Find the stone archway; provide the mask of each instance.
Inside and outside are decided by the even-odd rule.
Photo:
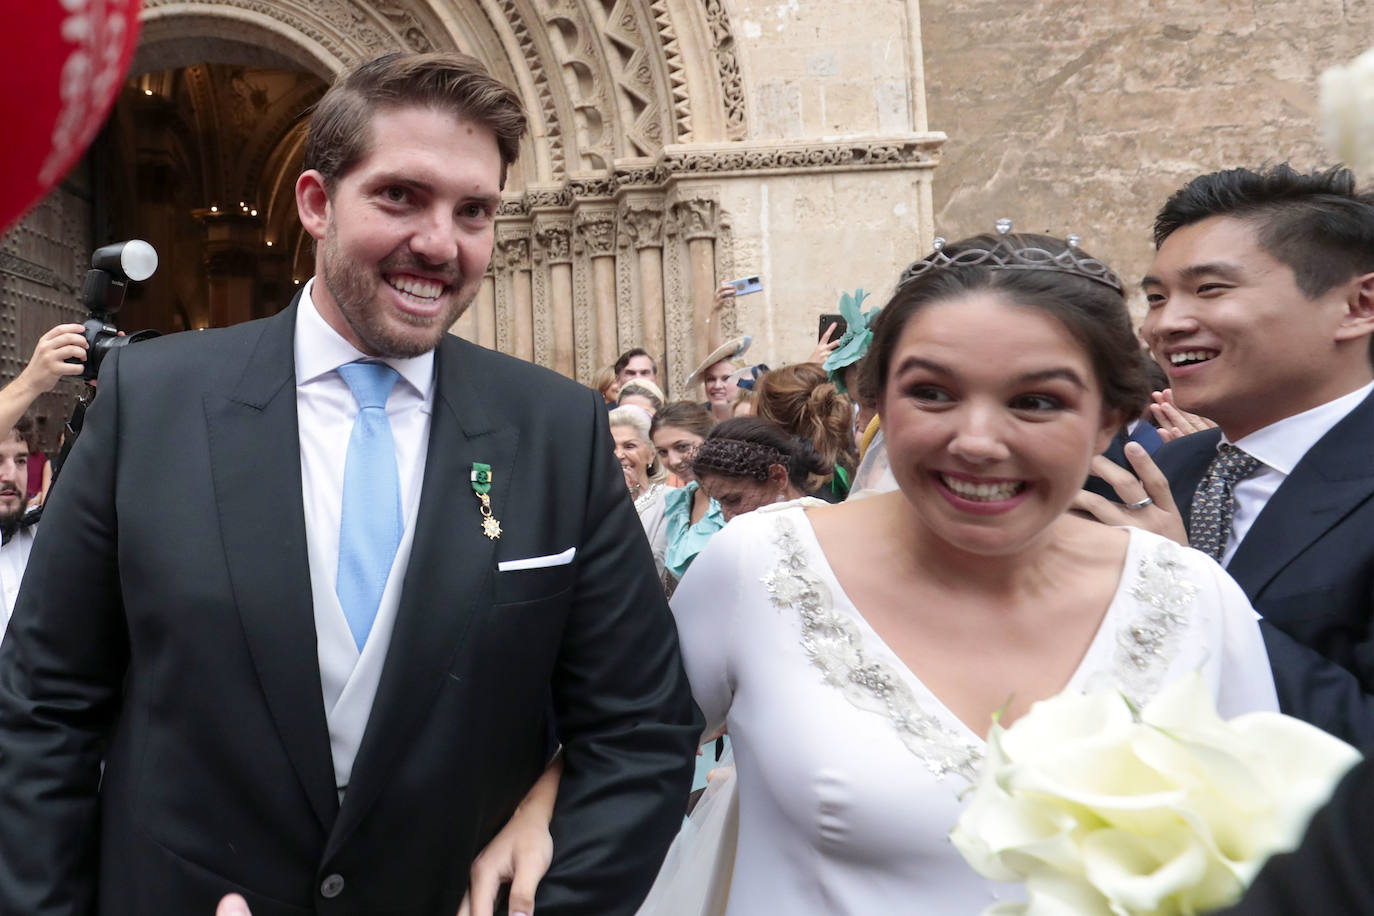
[[[306,72],[323,81],[361,60],[386,52],[455,48],[479,57],[496,76],[519,88],[530,116],[530,132],[498,210],[495,256],[477,301],[453,330],[475,340],[586,381],[625,348],[642,344],[659,358],[670,395],[683,396],[683,377],[715,342],[744,328],[760,336],[763,360],[785,360],[815,320],[794,321],[803,312],[829,311],[850,269],[869,287],[885,281],[930,235],[930,178],[944,136],[924,131],[924,106],[917,37],[914,57],[891,65],[876,94],[897,91],[904,121],[885,131],[878,122],[826,139],[770,109],[793,88],[767,74],[785,23],[762,30],[760,15],[799,18],[805,11],[770,7],[746,0],[147,0],[132,93],[148,75],[210,60],[239,66]],[[221,223],[213,266],[245,271],[244,252],[257,245],[256,263],[299,280],[303,249],[282,184],[298,159],[297,135],[286,129],[235,166],[270,190],[253,200],[225,191],[230,214],[196,213],[208,232]],[[738,273],[764,273],[767,292],[724,314],[712,313],[716,281]],[[846,224],[842,215],[855,195],[893,205],[891,217]],[[874,0],[885,16],[917,34],[915,0]],[[877,74],[890,27],[886,21],[874,26],[859,66]],[[816,6],[840,24],[851,22],[838,0]],[[822,60],[807,72],[836,74],[835,64]],[[247,232],[241,199],[257,223]],[[808,29],[823,43],[826,28]],[[826,235],[843,231],[840,246]],[[244,294],[227,290],[225,303]]]

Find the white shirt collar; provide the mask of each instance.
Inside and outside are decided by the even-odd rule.
[[[1374,381],[1352,392],[1306,411],[1287,417],[1260,429],[1232,443],[1267,466],[1285,475],[1291,474],[1295,466],[1314,445],[1374,391]],[[1219,446],[1229,441],[1223,433]]]
[[[370,358],[347,341],[324,320],[314,303],[312,294],[314,278],[310,278],[303,290],[297,316],[294,341],[296,384],[300,386],[338,369],[341,365]],[[433,385],[434,369],[434,354],[431,350],[412,358],[386,358],[381,361],[389,365],[423,398],[427,397]]]

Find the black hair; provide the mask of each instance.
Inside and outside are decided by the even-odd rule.
[[[1199,176],[1174,193],[1161,208],[1154,222],[1154,242],[1158,249],[1176,230],[1212,217],[1227,216],[1255,222],[1259,245],[1264,251],[1293,270],[1298,287],[1311,299],[1357,275],[1374,272],[1374,195],[1357,193],[1354,173],[1342,166],[1302,174],[1285,163],[1263,171],[1235,168]]]
[[[789,481],[797,489],[807,493],[811,477],[824,477],[834,470],[808,441],[789,434],[776,424],[754,417],[741,417],[723,421],[716,426],[698,448],[692,463],[694,476],[716,476],[762,482],[768,479],[768,470],[773,465],[781,465],[787,469]]]
[[[649,358],[656,376],[657,372],[657,362],[647,350],[641,347],[635,347],[620,355],[613,367],[614,373],[617,377],[625,370],[630,360],[638,356],[643,356]]]

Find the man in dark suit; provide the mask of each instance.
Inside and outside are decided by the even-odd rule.
[[[674,630],[594,392],[546,371],[466,343],[445,333],[476,293],[492,250],[493,216],[525,122],[515,95],[462,54],[382,57],[342,76],[313,113],[296,200],[303,225],[317,241],[316,275],[293,306],[262,322],[140,343],[106,357],[97,398],[46,515],[0,661],[0,913],[51,916],[211,913],[224,893],[239,892],[258,916],[311,913],[452,916],[465,892],[469,865],[545,767],[556,731],[564,767],[553,824],[554,861],[540,888],[539,914],[633,914],[680,820],[701,723],[681,669]]]
[[[1374,327],[1374,199],[1355,192],[1353,176],[1343,168],[1303,175],[1283,165],[1264,172],[1236,169],[1198,177],[1172,196],[1155,219],[1156,258],[1142,283],[1149,308],[1141,333],[1167,374],[1176,405],[1215,421],[1221,427],[1165,444],[1154,456],[1188,528],[1189,542],[1223,562],[1262,616],[1282,708],[1361,744],[1374,737],[1366,694],[1374,689],[1374,371],[1370,363]]]

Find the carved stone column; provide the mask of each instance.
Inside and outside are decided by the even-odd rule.
[[[571,218],[566,215],[537,216],[535,223],[534,240],[549,266],[549,296],[546,305],[551,316],[551,368],[570,377],[575,377],[575,362],[571,235],[572,231]]]
[[[533,317],[530,248],[527,228],[521,227],[512,229],[499,235],[496,243],[501,265],[498,274],[507,285],[506,290],[509,296],[510,354],[529,361],[534,361]]]
[[[702,197],[692,197],[677,201],[673,208],[681,233],[687,244],[690,291],[692,310],[693,362],[699,361],[723,342],[718,324],[712,320],[717,282],[715,275],[715,235],[720,205],[714,200]]]
[[[628,200],[621,210],[620,223],[625,244],[633,247],[638,273],[637,293],[641,310],[642,339],[638,343],[649,351],[659,366],[666,366],[666,330],[664,302],[662,252],[663,248],[663,206],[661,198]]]
[[[496,308],[495,281],[493,275],[489,273],[484,276],[472,309],[475,313],[476,341],[479,345],[491,349],[496,349]]]
[[[449,327],[449,333],[475,343],[477,342],[476,318],[476,297],[453,324]]]
[[[615,272],[616,213],[612,206],[579,209],[576,220],[578,247],[589,256],[592,270],[592,282],[590,292],[592,308],[590,316],[594,323],[594,346],[591,364],[593,370],[614,362],[618,355]]]

